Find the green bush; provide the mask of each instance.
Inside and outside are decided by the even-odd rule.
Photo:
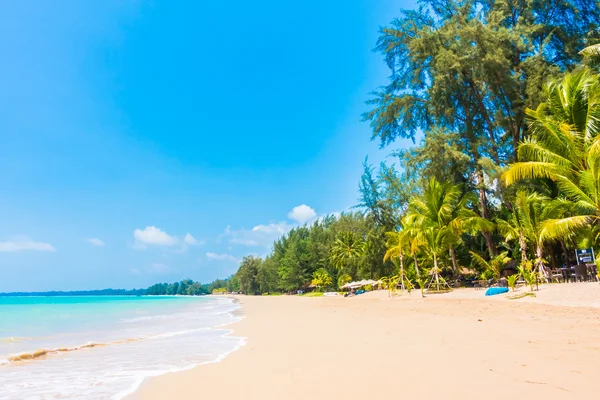
[[[520,275],[518,274],[514,274],[512,275],[507,277],[507,282],[512,291],[515,291],[516,284]]]

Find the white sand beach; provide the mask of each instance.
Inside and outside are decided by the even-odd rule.
[[[431,295],[423,299],[418,291],[389,299],[386,291],[374,292],[352,298],[310,298],[294,296],[262,297],[238,296],[245,318],[231,326],[236,335],[247,337],[247,344],[218,363],[203,365],[187,371],[169,374],[149,379],[129,399],[193,399],[202,398],[268,400],[273,399],[338,398],[356,399],[377,396],[385,397],[487,399],[525,398],[532,399],[589,399],[598,397],[597,378],[600,367],[600,285],[596,283],[542,285],[534,297],[508,301],[506,294],[487,298],[481,290],[461,289],[444,295]]]

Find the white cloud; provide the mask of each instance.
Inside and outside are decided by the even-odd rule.
[[[140,275],[141,273],[138,269],[132,268],[131,270],[130,268],[130,273],[136,275]]]
[[[273,223],[266,225],[258,225],[254,227],[253,227],[252,231],[255,232],[269,234],[278,234],[280,235],[285,233],[289,228],[289,226],[285,223],[280,223],[276,224]]]
[[[87,242],[95,246],[99,246],[100,247],[105,245],[105,243],[101,240],[97,238],[89,238],[85,239]]]
[[[26,237],[19,237],[9,241],[0,242],[0,252],[7,252],[30,251],[56,251],[55,247],[48,243],[34,241]]]
[[[137,244],[142,246],[146,244],[150,245],[171,246],[175,245],[177,242],[177,238],[168,234],[162,230],[154,226],[148,226],[142,230],[140,229],[135,229],[134,233],[134,237]]]
[[[288,217],[295,222],[282,222],[256,225],[251,229],[232,229],[229,225],[225,228],[224,233],[217,238],[217,243],[226,238],[230,244],[234,244],[255,247],[261,247],[270,248],[275,241],[287,233],[293,228],[298,226],[303,223],[317,221],[322,222],[327,215],[322,215],[317,217],[315,210],[304,204],[295,207],[288,213]],[[334,212],[329,215],[339,218],[341,212]]]
[[[314,209],[304,204],[302,204],[293,208],[288,214],[288,218],[296,221],[300,223],[304,223],[316,217],[316,213]]]
[[[169,271],[170,269],[170,267],[164,264],[157,263],[153,263],[155,264],[152,264],[152,271],[156,273],[164,273]]]
[[[215,260],[224,260],[233,262],[238,263],[242,261],[238,258],[230,254],[225,253],[219,254],[211,252],[207,252],[206,255],[207,258]]]
[[[184,238],[184,242],[189,245],[199,245],[204,243],[200,241],[199,241],[193,237],[190,233],[189,234],[188,232]]]
[[[290,230],[293,226],[285,222],[281,222],[279,223],[271,223],[266,225],[262,224],[256,226],[251,229],[246,229],[232,230],[228,225],[223,236],[229,238],[229,243],[247,246],[259,246],[268,247],[272,245],[274,241]]]

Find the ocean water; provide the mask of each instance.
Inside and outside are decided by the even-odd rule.
[[[232,332],[222,326],[238,319],[234,313],[239,307],[233,300],[220,297],[150,296],[0,297],[0,396],[1,400],[48,399],[120,399],[135,390],[145,378],[169,372],[187,369],[205,363],[218,361],[244,344],[244,339],[228,335]]]

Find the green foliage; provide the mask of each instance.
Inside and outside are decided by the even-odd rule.
[[[525,281],[529,286],[531,291],[535,290],[533,288],[537,281],[537,277],[535,272],[532,269],[532,263],[533,262],[529,261],[519,266],[519,268],[518,268],[520,276],[522,276]]]
[[[321,268],[316,271],[313,274],[312,284],[318,288],[320,290],[331,285],[332,283],[332,278],[324,268]]]
[[[259,283],[257,279],[258,273],[263,263],[262,259],[251,256],[248,256],[243,258],[243,259],[236,275],[239,281],[240,287],[241,292],[245,294],[258,294],[260,290]]]
[[[471,251],[470,253],[472,257],[473,262],[482,269],[483,269],[484,273],[485,279],[491,279],[489,278],[499,279],[504,268],[511,260],[508,256],[508,252],[504,252],[487,261],[477,253]]]
[[[146,290],[146,294],[151,295],[202,295],[211,293],[218,286],[203,285],[197,282],[193,282],[192,280],[187,279],[169,284],[165,283],[159,283],[151,286]]]
[[[229,292],[240,292],[240,284],[237,275],[231,275],[227,280],[227,288]]]
[[[364,242],[355,232],[347,231],[343,231],[338,234],[335,241],[332,246],[331,251],[331,258],[334,266],[340,270],[347,269],[352,262],[361,257],[364,253]]]
[[[486,269],[480,274],[480,278],[487,281],[491,279],[495,279],[495,275],[492,269]]]
[[[428,279],[426,275],[422,275],[416,279],[416,282],[418,283],[423,299],[425,296],[425,290],[428,283]]]
[[[514,274],[507,277],[507,283],[509,287],[513,291],[515,291],[516,284],[519,278],[519,274]]]
[[[516,2],[503,0],[481,2],[477,1],[421,0],[419,9],[402,11],[401,16],[382,29],[377,45],[391,71],[388,85],[373,93],[372,110],[364,115],[364,119],[370,121],[374,136],[381,140],[382,145],[389,144],[399,137],[414,138],[418,130],[427,132],[433,127],[443,127],[451,131],[479,133],[483,137],[469,142],[468,146],[477,145],[476,152],[500,158],[501,149],[508,144],[514,152],[519,141],[526,137],[523,104],[538,104],[541,97],[539,87],[549,77],[569,68],[581,59],[579,52],[585,45],[585,40],[591,36],[598,37],[600,10],[597,3],[585,0],[543,1]]]
[[[405,288],[409,294],[410,294],[415,287],[413,283],[410,279],[406,278],[404,281]]]
[[[544,89],[547,100],[539,105],[536,110],[527,109],[532,136],[519,146],[519,156],[523,161],[512,164],[502,177],[506,185],[512,185],[518,182],[525,183],[532,180],[550,180],[556,187],[560,195],[556,200],[561,203],[563,212],[556,215],[551,215],[541,224],[539,238],[543,240],[561,239],[575,234],[600,218],[600,144],[600,80],[597,74],[585,67],[573,73],[567,74],[561,79],[548,82]]]
[[[442,128],[433,128],[422,140],[420,146],[398,151],[394,154],[402,164],[405,170],[405,176],[403,181],[406,188],[412,180],[414,185],[425,186],[430,179],[434,178],[440,182],[446,182],[467,183],[465,172],[471,162],[471,158],[467,153],[464,144],[462,144],[460,135]],[[415,190],[411,187],[413,195]]]
[[[594,44],[583,49],[580,54],[584,56],[584,62],[591,67],[597,69],[595,70],[600,70],[600,44]]]
[[[338,287],[340,287],[347,283],[352,282],[352,278],[350,275],[343,273],[339,275],[337,282]]]
[[[258,267],[256,277],[256,282],[258,286],[258,292],[263,293],[275,292],[279,289],[278,282],[278,267],[273,258],[266,258]]]
[[[395,275],[395,276],[384,277],[380,278],[381,279],[383,288],[387,290],[388,294],[391,298],[396,293],[397,287],[401,277],[399,275]]]
[[[579,178],[568,190],[558,177],[558,172],[568,168],[564,161],[578,156],[578,148],[571,146],[574,155],[554,154],[534,145],[545,140],[554,146],[565,147],[570,142],[555,135],[543,134],[545,139],[536,138],[543,125],[527,123],[527,116],[543,121],[549,110],[570,108],[580,114],[598,98],[596,86],[588,86],[582,96],[566,96],[561,100],[556,86],[540,90],[545,81],[575,69],[583,58],[579,52],[587,45],[600,42],[600,6],[598,2],[581,0],[513,2],[504,0],[477,1],[421,0],[418,10],[405,10],[387,26],[383,27],[377,46],[390,70],[389,84],[376,90],[368,103],[373,108],[362,116],[371,124],[373,135],[384,147],[399,138],[415,138],[416,132],[423,132],[423,139],[419,146],[396,153],[404,171],[403,186],[414,190],[409,198],[427,188],[427,182],[433,178],[445,183],[459,185],[464,193],[476,195],[476,204],[469,208],[489,224],[499,212],[512,211],[514,190],[497,183],[507,165],[536,153],[536,163],[510,169],[513,177],[547,178],[552,175],[563,193],[591,210],[583,196],[575,190],[587,179],[585,193],[600,194],[592,185],[594,174]],[[590,221],[577,215],[558,217],[557,222],[544,224],[545,235],[564,238]],[[461,237],[474,252],[481,253],[480,243],[484,242],[490,257],[498,254],[498,237],[487,228],[472,239]],[[597,120],[577,117],[575,121],[564,112],[550,128],[558,135],[561,127],[587,125],[595,130],[598,126]],[[430,232],[428,253],[433,253],[432,240],[443,241],[438,231]],[[597,44],[582,51],[588,57],[597,57]],[[544,245],[522,252],[536,251],[535,258],[542,260]],[[568,78],[570,87],[577,87],[578,79]],[[527,105],[539,111],[526,111]],[[587,159],[581,165],[593,165]],[[552,193],[551,200],[559,197]],[[538,186],[544,182],[531,182]]]
[[[278,292],[293,293],[314,283],[321,290],[327,287],[336,288],[353,280],[377,278],[384,272],[390,269],[391,264],[382,260],[385,249],[385,236],[369,215],[357,213],[349,213],[338,216],[328,216],[308,225],[294,228],[275,241],[272,252],[263,260],[254,258],[252,262],[245,258],[235,276],[243,292],[251,294]]]
[[[326,217],[311,224],[292,229],[273,244],[272,251],[264,260],[246,256],[235,276],[206,286],[187,280],[171,284],[158,284],[148,289],[152,294],[207,294],[221,287],[250,294],[278,292],[294,293],[314,282],[321,288],[360,279],[401,276],[418,283],[423,293],[432,278],[441,283],[447,276],[459,277],[459,265],[475,264],[483,277],[497,279],[510,259],[521,259],[520,273],[531,288],[548,263],[568,262],[568,256],[576,246],[597,246],[600,235],[600,79],[598,75],[600,36],[600,3],[588,0],[534,1],[474,1],[420,0],[418,10],[406,10],[381,30],[377,46],[390,70],[389,83],[374,92],[364,119],[370,122],[374,137],[385,147],[398,138],[414,138],[418,131],[424,135],[419,145],[392,153],[398,165],[382,163],[376,169],[365,160],[359,187],[358,212]]]
[[[166,283],[159,283],[151,286],[146,290],[146,294],[151,295],[204,295],[212,293],[220,293],[235,292],[239,291],[239,284],[236,276],[231,276],[226,279],[218,279],[208,284],[203,284],[187,279],[181,281],[168,284]]]
[[[489,221],[480,217],[469,207],[472,203],[470,196],[463,194],[459,186],[448,183],[439,183],[436,178],[431,178],[425,187],[423,194],[415,196],[411,199],[404,221],[403,220],[408,236],[418,237],[424,252],[432,263],[432,268],[440,268],[439,262],[444,258],[444,253],[449,252],[453,266],[453,272],[456,278],[458,275],[458,266],[454,255],[456,247],[462,243],[462,235],[466,233],[475,233],[483,231],[491,231],[495,225]],[[399,244],[403,242],[402,238],[398,238]]]

